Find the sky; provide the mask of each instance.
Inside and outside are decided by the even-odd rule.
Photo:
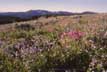
[[[56,11],[63,11],[78,12],[88,11],[101,12],[107,12],[107,0],[0,0],[0,12],[15,12],[20,11],[35,10],[40,9],[41,11],[41,9],[45,10]]]

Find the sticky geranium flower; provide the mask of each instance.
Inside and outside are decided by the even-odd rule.
[[[65,32],[61,34],[61,38],[65,38],[63,37],[68,36],[72,39],[78,40],[82,37],[84,36],[84,32],[76,31],[68,31],[70,32]]]
[[[47,31],[49,32],[53,32],[55,30],[51,28],[48,28]]]
[[[84,36],[84,33],[79,31],[71,31],[66,34],[70,37],[70,38],[78,40],[79,39]]]

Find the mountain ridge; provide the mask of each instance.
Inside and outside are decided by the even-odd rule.
[[[22,18],[30,18],[34,16],[38,16],[47,15],[68,15],[81,14],[85,14],[83,13],[88,14],[95,14],[95,12],[91,12],[89,11],[81,13],[76,13],[65,11],[55,11],[41,10],[28,10],[30,11],[20,12],[1,12],[0,15],[5,16],[10,16]]]

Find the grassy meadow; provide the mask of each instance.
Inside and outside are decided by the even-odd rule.
[[[39,19],[35,20],[34,20],[19,22],[9,23],[11,24],[0,25],[0,72],[106,72],[107,70],[107,14],[89,14],[85,15],[81,15],[65,16],[59,16],[44,18],[46,17],[40,17]]]

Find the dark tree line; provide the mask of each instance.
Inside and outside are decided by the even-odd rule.
[[[49,18],[50,17],[62,16],[66,16],[68,15],[60,14],[45,14],[47,15],[42,15],[34,16],[30,18],[23,18],[10,16],[0,16],[0,24],[6,24],[16,22],[25,21],[37,19],[41,17]]]

